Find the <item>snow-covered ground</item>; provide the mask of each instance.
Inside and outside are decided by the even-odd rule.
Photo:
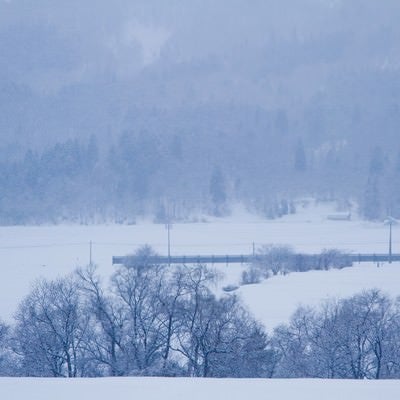
[[[32,282],[41,275],[50,278],[64,275],[89,262],[91,240],[93,261],[98,264],[100,272],[106,277],[115,269],[111,262],[112,255],[123,255],[134,252],[140,245],[149,244],[160,254],[167,254],[167,232],[164,225],[144,222],[129,226],[121,225],[80,226],[80,225],[0,227],[1,278],[0,283],[0,318],[10,319],[22,297],[27,293]],[[331,221],[326,218],[332,211],[329,206],[321,205],[316,207],[300,209],[298,214],[272,221],[264,220],[241,211],[226,219],[211,219],[205,223],[188,223],[174,224],[171,233],[171,254],[250,254],[254,243],[258,246],[267,243],[290,244],[296,251],[317,252],[324,248],[337,248],[355,252],[387,252],[388,226],[360,221]],[[269,327],[287,319],[298,303],[314,304],[327,296],[349,295],[364,288],[377,286],[394,295],[400,294],[394,284],[400,277],[400,268],[399,264],[385,265],[379,269],[372,265],[361,264],[352,269],[345,269],[341,271],[299,273],[276,277],[257,285],[250,285],[239,290],[251,310]],[[243,267],[239,265],[219,265],[219,269],[226,274],[225,283],[237,283]],[[393,226],[393,252],[400,251],[399,241],[400,227]]]
[[[397,399],[400,392],[400,381],[370,381],[304,380],[300,379],[296,380],[226,379],[196,379],[174,378],[118,378],[74,379],[0,378],[0,398],[10,400],[28,399],[33,400],[84,400],[92,399],[101,400],[117,399],[164,400],[202,400],[206,399],[219,400],[267,399],[286,400],[292,399],[301,400],[356,400]]]
[[[378,266],[372,263],[361,263],[341,270],[296,272],[285,276],[281,275],[265,280],[259,284],[242,286],[238,291],[253,314],[270,331],[279,324],[288,321],[291,315],[299,305],[312,306],[317,306],[324,300],[330,298],[341,298],[348,297],[367,289],[376,288],[393,297],[400,296],[400,263],[386,263]]]
[[[312,400],[397,398],[400,388],[400,381],[373,381],[277,380],[234,380],[142,378],[98,379],[52,379],[0,378],[0,399],[7,399],[94,399],[125,398],[130,396],[140,399],[226,399],[260,398]],[[92,241],[92,256],[102,275],[107,278],[115,268],[111,263],[112,256],[130,254],[143,244],[151,244],[159,254],[167,254],[167,233],[164,226],[143,221],[136,225],[126,226],[119,225],[83,226],[72,225],[29,227],[0,227],[1,278],[0,283],[0,318],[10,320],[19,302],[28,291],[32,282],[41,276],[51,278],[64,275],[89,262],[90,241]],[[214,219],[204,223],[175,224],[171,232],[171,254],[251,254],[254,242],[256,246],[269,243],[292,245],[295,251],[318,252],[325,248],[337,248],[355,252],[387,252],[388,227],[382,224],[367,223],[362,221],[329,221],[326,217],[331,211],[328,207],[321,206],[311,209],[305,208],[297,214],[273,221],[266,221],[242,212],[222,220]],[[377,265],[370,263],[339,270],[306,272],[273,277],[259,284],[240,287],[237,291],[254,315],[270,330],[280,323],[287,321],[298,305],[316,305],[325,298],[349,296],[364,289],[376,287],[393,296],[400,296],[400,263]],[[238,283],[244,266],[231,264],[217,266],[226,275],[219,286]],[[400,227],[393,226],[393,252],[400,252]]]

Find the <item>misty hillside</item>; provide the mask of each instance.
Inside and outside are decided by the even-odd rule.
[[[197,213],[227,215],[233,202],[242,202],[251,210],[269,218],[295,211],[292,202],[296,197],[305,196],[338,201],[340,208],[348,210],[350,202],[357,202],[361,215],[368,219],[380,219],[389,214],[400,217],[400,28],[400,3],[395,0],[376,1],[372,0],[253,0],[130,1],[126,0],[51,1],[0,0],[0,224],[75,221],[89,223],[102,221],[133,222],[138,215],[150,214],[161,222],[169,215],[176,219],[186,219]]]

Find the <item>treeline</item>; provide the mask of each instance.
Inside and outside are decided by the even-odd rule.
[[[142,376],[237,377],[296,377],[372,379],[400,377],[400,308],[398,301],[393,301],[374,289],[344,300],[326,302],[319,308],[298,308],[289,323],[278,327],[269,335],[264,329],[245,309],[236,295],[228,294],[217,296],[212,290],[217,274],[202,265],[172,269],[148,263],[150,248],[143,248],[128,265],[119,267],[112,276],[109,287],[104,286],[93,265],[83,269],[66,278],[38,281],[19,306],[12,325],[0,324],[0,374],[4,376],[69,377]]]
[[[122,267],[113,274],[109,291],[102,284],[93,267],[81,270],[72,276],[54,281],[43,280],[37,283],[31,292],[21,303],[15,316],[15,324],[11,327],[2,326],[0,370],[3,375],[72,377],[161,375],[166,376],[263,376],[271,373],[263,369],[269,365],[268,359],[273,355],[267,347],[268,338],[259,324],[248,314],[236,296],[215,297],[210,288],[215,278],[215,274],[203,266],[179,268],[173,271],[162,266],[146,264],[145,257],[141,263]]]
[[[362,216],[373,221],[390,215],[400,218],[400,150],[399,145],[400,115],[400,71],[397,57],[400,28],[397,19],[400,9],[398,1],[331,1],[303,0],[259,1],[250,8],[245,0],[169,2],[155,0],[150,4],[140,1],[121,0],[117,8],[99,0],[87,0],[72,10],[68,0],[59,0],[57,4],[45,1],[34,13],[27,2],[0,1],[0,185],[0,224],[59,223],[63,221],[83,223],[109,222],[134,223],[136,218],[146,214],[161,220],[167,215],[177,220],[205,214],[226,215],[232,203],[241,202],[264,217],[273,218],[295,211],[292,200],[305,196],[323,200],[336,200],[343,212],[356,203]],[[98,154],[87,148],[91,136],[98,139]],[[146,36],[159,39],[147,43]],[[95,19],[91,18],[94,7],[97,11]]]
[[[234,119],[230,127],[221,128],[218,135],[210,131],[199,144],[195,136],[129,132],[121,135],[113,145],[106,147],[93,136],[86,142],[71,140],[51,146],[41,151],[29,150],[18,157],[12,154],[4,154],[0,163],[0,224],[31,224],[73,222],[85,224],[109,222],[134,223],[138,217],[150,216],[157,222],[191,220],[204,215],[224,216],[229,214],[233,203],[240,202],[253,212],[265,218],[274,218],[296,212],[296,198],[303,195],[312,196],[318,200],[336,200],[341,211],[358,211],[365,219],[378,220],[390,215],[400,218],[400,155],[378,147],[361,158],[343,148],[331,149],[318,155],[300,139],[279,133],[282,129],[278,123],[272,129],[273,135],[267,139],[264,133],[270,122],[261,122],[251,139],[239,131],[243,125],[241,111],[233,109],[224,117]],[[234,139],[230,133],[230,129],[239,130]],[[269,116],[267,120],[279,119],[279,114]],[[354,210],[354,203],[358,204],[358,210]]]
[[[242,272],[241,285],[258,283],[263,279],[267,279],[271,276],[281,274],[285,275],[291,272],[304,272],[312,270],[328,270],[332,268],[343,269],[341,268],[352,266],[352,261],[348,253],[342,251],[337,249],[324,249],[320,254],[310,255],[295,253],[291,247],[286,245],[270,245],[262,245],[256,252],[253,262]]]
[[[206,215],[224,216],[229,214],[231,205],[236,202],[242,202],[251,210],[269,219],[296,212],[293,201],[296,191],[287,191],[278,182],[283,173],[288,176],[298,167],[295,158],[296,149],[292,138],[285,137],[273,146],[274,150],[266,163],[264,154],[237,167],[237,162],[248,158],[249,152],[254,154],[269,145],[265,141],[264,132],[270,129],[278,136],[281,129],[274,121],[281,114],[254,109],[250,110],[232,106],[214,109],[205,107],[197,110],[182,110],[179,115],[180,121],[175,114],[165,116],[160,109],[151,117],[144,117],[149,128],[127,130],[112,142],[107,144],[93,136],[87,141],[69,140],[38,150],[11,149],[3,152],[0,164],[0,224],[29,224],[75,222],[83,224],[101,222],[134,223],[137,217],[152,216],[156,222],[165,222],[166,218],[177,220],[187,220]],[[281,157],[287,157],[281,149],[294,147],[290,152],[293,161],[278,173]],[[247,123],[255,128],[258,134],[248,143],[246,131],[240,132]],[[275,192],[271,193],[271,185],[275,187]],[[232,132],[236,132],[236,138],[232,138]]]
[[[318,308],[299,308],[292,317],[289,324],[280,326],[275,330],[273,340],[279,359],[276,370],[276,377],[288,377],[297,378],[301,377],[326,378],[375,379],[400,377],[400,354],[399,350],[400,336],[400,305],[398,300],[394,301],[376,290],[370,290],[340,301],[328,301]]]

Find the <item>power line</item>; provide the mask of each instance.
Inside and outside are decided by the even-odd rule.
[[[156,242],[158,243],[148,242],[103,242],[87,241],[85,242],[53,243],[32,245],[32,244],[11,245],[7,246],[0,246],[0,249],[6,250],[9,249],[24,249],[47,248],[66,247],[95,245],[98,246],[130,246],[135,247],[142,246],[147,243],[153,246],[158,247],[164,246],[166,242]],[[255,242],[248,241],[250,242],[227,242],[199,243],[174,244],[174,247],[186,248],[191,247],[199,248],[206,247],[236,246],[234,247],[244,246],[252,248],[255,247],[273,243],[276,244],[290,244],[290,242]],[[320,241],[318,242],[294,242],[292,246],[322,246],[329,247],[333,246],[337,247],[341,246],[374,245],[384,244],[387,245],[387,241],[382,241],[368,240],[370,241],[348,242],[337,242],[333,241],[325,242]]]
[[[87,242],[83,243],[67,243],[57,244],[51,243],[53,244],[33,245],[22,245],[4,246],[0,246],[0,249],[19,249],[38,248],[43,248],[62,247],[67,247],[76,246],[87,245]]]

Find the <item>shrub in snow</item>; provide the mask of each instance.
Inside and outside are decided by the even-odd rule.
[[[267,279],[272,275],[280,274],[285,275],[291,272],[305,272],[311,270],[327,270],[331,268],[344,268],[352,265],[352,261],[347,253],[336,249],[324,249],[321,253],[316,255],[297,254],[288,246],[276,245],[265,245],[259,249],[254,259],[242,273],[240,285],[244,285],[260,283],[262,279]]]
[[[319,257],[318,264],[318,269],[322,269],[327,270],[331,268],[339,268],[339,269],[353,265],[348,256],[348,254],[344,252],[337,249],[324,249],[321,253]]]
[[[223,291],[227,292],[231,292],[236,290],[240,287],[239,286],[231,284],[232,285],[228,285],[223,287]]]
[[[251,265],[247,269],[242,272],[241,279],[241,285],[255,284],[260,283],[262,277],[262,273],[260,269],[257,266]]]
[[[254,263],[263,273],[265,278],[268,278],[270,270],[275,276],[280,272],[285,273],[293,269],[293,265],[294,253],[290,246],[282,245],[265,245],[260,247],[255,258]]]

